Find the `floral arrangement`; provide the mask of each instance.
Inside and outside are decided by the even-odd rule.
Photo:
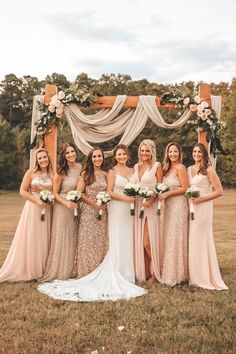
[[[70,190],[72,191],[67,192],[66,196],[66,200],[69,201],[71,201],[75,203],[79,203],[77,202],[81,199],[82,195],[79,191],[74,190]],[[74,208],[74,220],[77,221],[78,221],[78,207]]]
[[[192,118],[186,123],[190,124],[196,128],[201,130],[210,132],[213,137],[217,137],[222,129],[226,127],[224,122],[218,120],[216,113],[209,105],[206,101],[202,100],[199,95],[192,96],[188,95],[184,97],[179,93],[168,92],[162,96],[161,101],[161,105],[168,104],[166,103],[170,102],[174,103],[176,108],[180,110],[178,113],[180,115],[182,114],[181,110],[189,109],[192,113]]]
[[[153,191],[156,195],[159,195],[165,192],[169,191],[170,188],[169,187],[166,183],[158,183],[154,186]],[[161,206],[161,202],[159,199],[158,202],[157,215],[159,215],[162,213],[160,212]]]
[[[186,198],[190,200],[189,202],[190,210],[190,216],[191,220],[194,220],[194,216],[195,208],[193,203],[191,203],[191,199],[198,198],[200,196],[200,192],[197,188],[193,187],[190,187],[186,190],[185,194]]]
[[[135,197],[135,196],[139,195],[140,186],[137,184],[129,182],[129,183],[126,184],[124,188],[124,194],[131,197]],[[134,207],[134,203],[131,203],[130,209],[130,213],[133,217],[135,214]]]
[[[44,202],[44,203],[51,204],[53,202],[54,198],[54,196],[51,191],[45,190],[43,190],[39,192],[39,196],[40,200]],[[44,207],[41,212],[41,221],[45,221],[45,213],[46,211]]]
[[[43,139],[44,135],[51,131],[51,127],[57,123],[63,116],[65,106],[71,103],[76,103],[84,107],[89,107],[96,99],[96,97],[92,95],[87,88],[79,88],[78,83],[73,83],[68,89],[59,91],[58,94],[54,95],[51,99],[49,106],[39,102],[37,108],[41,113],[40,119],[35,123],[36,129],[36,136],[33,143],[31,145],[31,149],[36,145],[37,141]]]
[[[140,187],[138,195],[139,195],[139,196],[144,198],[143,201],[144,204],[148,199],[152,197],[154,193],[153,194],[153,190],[151,190],[147,187]],[[141,220],[144,216],[144,209],[146,209],[142,206],[140,211],[139,218],[141,218]]]
[[[102,191],[98,193],[95,198],[96,198],[96,204],[100,206],[103,204],[103,205],[109,203],[111,199],[109,193],[105,191]],[[100,208],[97,218],[99,219],[97,220],[101,220],[103,212],[102,208],[101,210]]]

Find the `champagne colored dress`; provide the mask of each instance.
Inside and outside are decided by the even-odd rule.
[[[149,233],[149,237],[151,249],[151,274],[155,275],[156,279],[160,281],[161,255],[160,223],[160,218],[157,214],[157,200],[149,207],[144,209],[144,216],[141,220],[139,217],[140,210],[142,205],[143,198],[137,196],[135,206],[135,230],[134,234],[135,236],[134,240],[135,246],[135,271],[136,279],[140,281],[146,281],[145,266],[143,239],[144,235],[144,228],[145,222],[147,222]],[[134,165],[134,174],[136,182],[143,187],[147,187],[151,189],[155,186],[157,182],[156,177],[156,172],[159,162],[155,162],[151,168],[145,171],[143,175],[139,181],[139,177],[138,164]]]
[[[76,242],[78,231],[78,223],[74,221],[74,211],[55,201],[53,213],[51,236],[51,243],[45,273],[40,281],[47,281],[57,279],[67,279],[71,277],[74,265],[76,246]],[[76,189],[77,184],[81,170],[81,164],[76,164],[75,166],[69,168],[68,175],[64,177],[61,185],[60,196],[65,199],[67,192]]]
[[[189,221],[190,226],[189,239],[189,281],[190,285],[211,290],[226,290],[228,289],[221,277],[217,259],[213,235],[213,201],[209,200],[195,205],[194,220]],[[194,176],[192,174],[192,169],[190,166],[188,170],[190,185],[197,188],[200,192],[200,195],[205,195],[211,193],[212,188],[208,178],[206,175],[198,174]]]
[[[48,254],[50,242],[51,216],[51,206],[47,205],[45,209],[45,221],[41,221],[41,215],[42,209],[38,206],[30,201],[26,201],[9,251],[4,263],[0,271],[0,282],[8,281],[12,282],[21,281],[28,281],[41,278],[45,270]],[[49,174],[38,171],[35,175],[31,182],[30,189],[30,194],[38,195],[41,190],[52,190],[52,179]]]
[[[164,203],[164,218],[163,241],[164,245],[162,273],[162,277],[161,282],[170,286],[174,286],[177,284],[188,280],[188,203],[186,197],[182,194],[177,196],[172,196],[165,199]],[[165,183],[173,190],[181,186],[179,179],[175,171],[171,175],[164,177],[163,183]]]
[[[104,210],[100,221],[97,217],[99,212],[99,211],[87,204],[83,202],[81,210],[79,227],[78,240],[78,247],[76,259],[77,259],[75,270],[76,277],[79,278],[88,274],[94,270],[103,260],[106,254],[108,249],[107,220],[107,212],[108,211]],[[95,176],[95,181],[91,184],[86,186],[85,193],[87,197],[92,198],[95,203],[96,201],[96,196],[99,192],[108,190],[107,189],[106,175],[103,174]]]
[[[108,207],[108,220],[109,250],[102,263],[91,273],[77,280],[72,279],[67,281],[57,280],[53,282],[39,285],[38,290],[55,299],[83,302],[92,301],[102,301],[126,299],[144,295],[146,290],[133,284],[134,280],[133,247],[133,218],[130,214],[130,204],[125,202],[116,200],[111,200]],[[129,182],[123,177],[116,174],[114,192],[123,194],[124,186]]]

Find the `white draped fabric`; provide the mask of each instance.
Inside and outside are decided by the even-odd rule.
[[[67,121],[70,126],[74,141],[78,148],[87,156],[92,147],[90,143],[96,144],[110,140],[118,136],[122,135],[120,142],[128,146],[131,144],[140,133],[145,126],[148,119],[149,118],[159,127],[168,129],[179,128],[185,124],[192,113],[188,109],[172,124],[166,123],[156,104],[156,96],[139,96],[139,100],[136,109],[128,109],[122,112],[127,95],[117,95],[114,105],[111,109],[102,109],[98,112],[92,115],[85,115],[76,104],[70,104],[65,107],[65,114]],[[211,96],[212,102],[212,107],[216,112],[218,118],[220,118],[221,106],[221,96]],[[35,96],[38,98],[34,100],[33,114],[32,121],[32,128],[35,121],[39,118],[40,114],[36,107],[37,100],[42,101],[43,96]],[[107,156],[112,152],[106,152]]]

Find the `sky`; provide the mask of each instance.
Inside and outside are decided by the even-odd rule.
[[[231,82],[232,78],[236,76],[236,0],[105,0],[92,1],[70,0],[20,0],[8,0],[1,3],[0,20],[0,80],[4,79],[5,75],[12,73],[20,77],[24,75],[36,76],[40,80],[54,72],[64,74],[69,80],[73,81],[77,75],[83,72],[87,73],[89,77],[96,79],[100,78],[102,74],[130,74],[133,80],[147,79],[151,82],[164,83],[176,83],[184,81],[200,81],[217,83],[221,81]]]

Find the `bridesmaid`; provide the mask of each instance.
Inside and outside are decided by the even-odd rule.
[[[160,258],[161,251],[160,236],[160,227],[159,218],[157,215],[157,203],[156,198],[152,198],[143,203],[143,198],[138,197],[136,202],[135,223],[135,271],[137,280],[142,281],[147,281],[147,286],[150,287],[156,280],[160,280],[160,269],[161,265]],[[153,141],[148,139],[144,139],[139,146],[138,152],[139,162],[134,167],[134,173],[136,181],[142,186],[145,187],[153,188],[157,182],[162,182],[163,174],[161,163],[156,161],[156,147]],[[139,213],[142,206],[144,206],[144,216],[141,220],[139,217]]]
[[[160,200],[165,200],[164,211],[164,228],[163,233],[164,245],[162,275],[161,282],[167,285],[172,286],[188,280],[188,205],[187,200],[184,194],[189,185],[187,171],[185,167],[182,163],[182,151],[180,146],[177,142],[172,142],[167,145],[163,164],[164,178],[163,182],[169,185],[170,190],[158,196]]]
[[[71,277],[73,269],[76,245],[76,241],[78,229],[78,225],[74,220],[74,210],[77,206],[76,203],[66,200],[66,193],[72,190],[75,190],[81,170],[81,165],[75,161],[77,156],[75,146],[67,143],[68,144],[64,144],[60,156],[58,172],[55,175],[53,183],[53,191],[55,198],[55,202],[53,214],[50,249],[45,272],[41,280],[39,281],[47,281],[55,279],[67,279]]]
[[[78,238],[78,247],[76,259],[77,259],[75,273],[78,279],[92,272],[103,260],[107,252],[108,247],[107,226],[107,209],[105,205],[103,208],[102,220],[98,220],[97,216],[101,206],[96,205],[96,196],[99,192],[107,190],[107,184],[106,177],[107,173],[103,171],[104,161],[104,154],[102,149],[98,148],[94,148],[90,152],[87,159],[85,168],[82,172],[77,186],[77,190],[84,193],[82,198],[83,202],[81,211]]]
[[[205,146],[200,143],[194,145],[192,156],[195,162],[195,165],[189,167],[188,170],[190,185],[197,188],[200,192],[200,197],[196,198],[191,201],[195,206],[194,220],[190,220],[189,247],[189,283],[194,286],[212,290],[226,290],[228,289],[221,277],[216,254],[213,236],[212,224],[213,222],[213,204],[212,200],[222,195],[223,191],[221,183],[215,171],[212,167]]]
[[[35,279],[39,279],[44,274],[50,241],[51,215],[51,207],[40,200],[39,196],[39,192],[43,190],[52,190],[52,172],[51,165],[48,153],[45,149],[41,148],[36,151],[36,163],[34,169],[29,169],[24,176],[20,189],[20,195],[27,200],[23,209],[16,231],[13,241],[5,261],[0,271],[0,282],[8,281],[12,282],[21,281],[29,281]],[[45,221],[41,221],[41,210],[45,208]]]

